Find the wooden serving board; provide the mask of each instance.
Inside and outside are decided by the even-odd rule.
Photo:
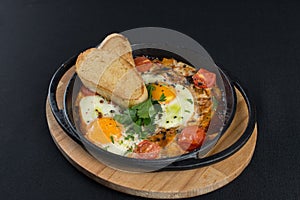
[[[71,164],[77,168],[81,172],[103,185],[113,189],[119,191],[133,195],[151,198],[159,198],[163,199],[170,198],[183,198],[197,196],[211,192],[229,183],[237,177],[246,167],[249,163],[253,155],[256,143],[257,135],[257,127],[255,127],[253,134],[245,145],[237,152],[228,158],[224,160],[209,166],[191,170],[142,173],[133,173],[116,170],[106,166],[93,157],[79,145],[75,142],[64,132],[56,121],[51,111],[48,100],[46,101],[46,115],[49,127],[50,133],[57,147]],[[240,92],[237,89],[237,109],[232,124],[213,149],[209,154],[214,154],[223,150],[233,144],[241,135],[246,128],[248,117],[247,106]],[[61,109],[62,97],[66,84],[70,77],[75,72],[72,67],[62,79],[58,87],[57,96],[58,104]]]

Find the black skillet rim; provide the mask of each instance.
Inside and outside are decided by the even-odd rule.
[[[160,170],[180,170],[196,168],[208,165],[222,160],[231,155],[239,149],[244,145],[251,135],[254,128],[255,117],[255,113],[254,108],[250,102],[246,94],[242,88],[239,84],[235,82],[234,84],[242,93],[247,103],[249,114],[249,118],[248,125],[243,135],[233,145],[221,152],[205,158],[197,159],[193,156],[198,151],[192,152],[179,157],[181,157],[181,160],[177,157],[166,158],[168,162],[172,163]],[[62,128],[66,131],[66,133],[72,137],[75,141],[83,146],[81,139],[85,138],[73,133],[74,129],[70,121],[66,120],[66,109],[58,110],[57,105],[55,101],[56,95],[54,91],[56,91],[56,87],[60,79],[69,68],[73,66],[74,61],[78,54],[72,57],[59,68],[53,76],[49,88],[49,94],[50,104],[52,112]],[[126,160],[134,160],[135,162],[152,163],[159,163],[164,161],[162,159],[150,160],[145,160],[129,158],[126,157]],[[116,156],[120,159],[124,159],[125,157],[111,153],[96,147],[101,153],[110,155],[111,156]],[[232,121],[233,116],[231,118],[227,124],[226,130]],[[228,76],[225,73],[225,77],[230,80]],[[90,144],[95,145],[85,139]],[[226,131],[223,127],[224,132]]]
[[[166,158],[155,159],[151,160],[139,159],[127,157],[115,154],[119,159],[128,160],[128,162],[138,162],[152,164],[162,163],[164,162],[171,163],[188,159],[197,159],[200,152],[205,154],[208,153],[210,148],[215,145],[219,137],[220,137],[225,133],[232,121],[236,108],[236,94],[234,90],[230,80],[220,68],[216,66],[220,73],[222,77],[222,79],[228,83],[229,90],[232,97],[232,107],[229,113],[229,117],[226,124],[225,124],[220,132],[220,136],[209,143],[205,146],[201,146],[198,148],[192,151],[182,155]],[[67,84],[64,95],[64,116],[72,131],[75,135],[79,136],[80,140],[85,143],[83,146],[87,144],[88,145],[97,151],[102,154],[103,151],[107,152],[88,140],[75,128],[69,116],[71,115],[67,110],[68,104],[68,95],[72,94],[74,83],[75,78],[76,79],[77,75],[75,72]],[[148,52],[148,54],[153,51],[167,52],[164,50],[149,48],[145,49],[140,49],[140,51],[145,52],[141,55],[143,55]],[[175,54],[174,56],[178,56],[180,60],[185,62],[189,64],[187,60]],[[71,109],[72,111],[72,104]]]

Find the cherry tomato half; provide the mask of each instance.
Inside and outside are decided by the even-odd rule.
[[[139,72],[143,72],[147,71],[152,67],[153,63],[147,58],[143,56],[139,57],[136,57],[134,60],[136,67],[136,68]]]
[[[184,150],[189,151],[191,151],[201,146],[204,140],[205,136],[206,133],[204,129],[195,125],[196,126],[191,126],[184,128],[180,134],[179,133],[177,142],[180,147]]]
[[[199,87],[200,88],[207,88],[213,87],[216,83],[216,74],[213,73],[201,68],[194,76],[193,74],[193,79],[195,86]]]
[[[143,141],[139,143],[134,151],[135,154],[136,152],[136,157],[142,159],[153,159],[157,158],[160,152],[161,147],[157,144],[148,140],[143,140]]]

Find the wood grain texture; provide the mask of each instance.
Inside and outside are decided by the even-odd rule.
[[[113,189],[119,191],[133,195],[151,198],[159,198],[163,199],[170,198],[181,198],[197,196],[211,192],[227,184],[236,178],[246,167],[249,163],[253,155],[257,137],[257,127],[255,127],[253,134],[245,145],[237,152],[225,160],[209,166],[191,170],[180,171],[141,173],[133,173],[116,170],[106,166],[94,158],[79,145],[75,142],[63,131],[54,118],[47,99],[46,106],[46,115],[51,135],[56,145],[69,162],[80,171],[101,184]],[[235,142],[241,135],[246,128],[248,117],[246,103],[237,89],[238,104],[237,102],[237,110],[232,124],[213,149],[209,154],[211,155],[223,150]],[[57,92],[57,98],[60,109],[64,89],[69,78],[74,72],[73,67],[62,79]]]

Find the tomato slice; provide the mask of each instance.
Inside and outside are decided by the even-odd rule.
[[[154,159],[158,157],[160,152],[161,147],[157,144],[148,140],[144,140],[139,143],[134,151],[135,154],[136,152],[136,158],[145,159]]]
[[[82,86],[81,89],[82,94],[85,96],[92,96],[96,94],[97,93],[90,90],[84,86]]]
[[[216,74],[213,73],[201,68],[197,73],[192,76],[193,80],[196,87],[201,88],[209,88],[213,87],[216,83]]]
[[[150,61],[152,60],[150,60],[144,56],[140,56],[142,57],[136,57],[134,60],[136,67],[136,68],[139,72],[143,72],[147,71],[152,67],[153,63]]]
[[[196,126],[191,126],[184,128],[180,134],[179,133],[177,142],[180,147],[184,150],[189,151],[191,151],[201,146],[204,140],[205,136],[206,133],[204,129],[195,125]]]

